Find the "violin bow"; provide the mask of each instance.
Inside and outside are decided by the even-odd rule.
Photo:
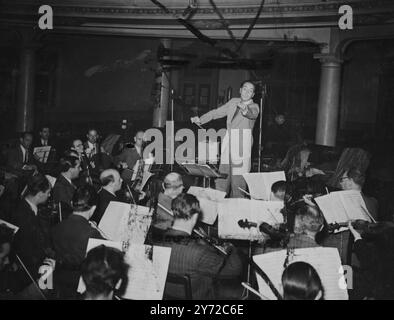
[[[267,284],[271,290],[278,300],[283,300],[282,296],[281,295],[268,276],[252,259],[250,259],[250,263],[253,268],[255,269],[256,273],[262,277],[262,278]]]

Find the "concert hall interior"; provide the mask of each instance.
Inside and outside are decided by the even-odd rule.
[[[377,300],[394,299],[394,151],[394,0],[62,0],[54,1],[0,0],[0,300]]]

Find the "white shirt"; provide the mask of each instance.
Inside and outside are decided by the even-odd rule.
[[[22,149],[23,159],[23,163],[27,162],[27,160],[28,160],[26,155],[27,151],[23,146],[24,145],[20,145],[21,151]]]
[[[26,201],[29,205],[33,211],[35,215],[36,217],[37,215],[38,209],[36,205],[31,202],[26,198],[25,199]]]
[[[73,185],[72,181],[67,177],[63,174],[61,175],[72,185]]]
[[[41,144],[44,146],[48,146],[48,140],[41,139]]]

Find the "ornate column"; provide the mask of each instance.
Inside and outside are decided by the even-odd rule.
[[[318,54],[313,56],[321,61],[321,70],[320,85],[317,117],[316,130],[315,143],[320,145],[331,146],[335,146],[337,133],[339,108],[339,101],[341,82],[341,67],[342,61],[333,55],[323,54]]]
[[[22,34],[22,44],[20,54],[18,83],[17,92],[17,121],[16,128],[17,132],[32,131],[34,127],[34,102],[35,80],[35,67],[36,51],[38,47],[37,43],[32,42],[30,37],[31,35]]]
[[[160,86],[160,102],[158,106],[155,106],[153,114],[153,124],[152,122],[153,127],[161,127],[161,128],[165,127],[166,122],[168,117],[168,112],[170,101],[170,97],[171,87],[170,78],[171,76],[170,71],[166,70],[160,66],[157,68],[161,68],[161,81],[159,77],[160,83],[156,84]],[[163,46],[167,49],[171,49],[171,39],[161,39],[160,41]]]

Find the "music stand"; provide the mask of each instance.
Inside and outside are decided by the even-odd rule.
[[[189,163],[179,163],[179,164],[188,174],[193,176],[202,177],[203,179],[203,187],[205,188],[210,187],[210,182],[212,178],[223,178],[226,176],[222,174],[216,169],[211,167],[207,164]]]

